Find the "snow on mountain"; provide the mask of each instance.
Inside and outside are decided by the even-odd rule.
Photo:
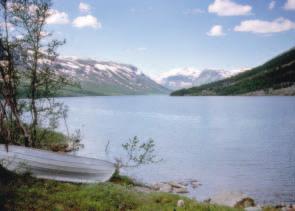
[[[248,70],[248,68],[232,70],[231,71],[221,70],[213,70],[209,69],[199,70],[194,68],[188,67],[184,68],[180,68],[171,70],[172,71],[165,72],[156,77],[153,79],[163,86],[169,89],[174,90],[185,88],[189,88],[194,86],[198,86],[209,83],[227,78],[242,72],[246,70]]]
[[[66,57],[58,59],[55,65],[58,70],[62,73],[72,77],[74,80],[79,81],[83,91],[85,94],[98,95],[113,95],[136,94],[149,94],[168,93],[168,90],[157,83],[143,73],[136,67],[131,65],[112,62],[99,61],[91,59],[81,59],[73,57]]]

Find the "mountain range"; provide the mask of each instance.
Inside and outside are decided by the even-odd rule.
[[[226,79],[211,83],[187,89],[182,89],[174,92],[170,95],[176,96],[193,95],[193,96],[208,95],[295,95],[295,47],[279,55],[265,63],[259,66]]]
[[[154,77],[154,80],[163,86],[171,90],[176,90],[184,88],[189,88],[194,86],[198,86],[231,77],[232,76],[244,71],[248,69],[244,68],[246,69],[232,70],[217,70],[209,69],[199,70],[191,67],[187,67],[185,68],[181,68],[170,70],[172,71],[165,72],[156,77]]]
[[[183,68],[175,69],[171,71],[165,72],[156,77],[151,78],[142,72],[136,67],[132,65],[108,61],[99,61],[92,59],[84,59],[72,57],[62,57],[56,61],[55,66],[61,74],[67,75],[80,84],[80,87],[66,87],[59,95],[66,96],[86,96],[91,95],[95,96],[100,95],[136,95],[159,94],[169,94],[173,90],[188,88],[205,84],[224,79],[245,71],[245,69],[233,70],[229,71],[223,70],[218,70],[206,69],[201,71],[194,68]]]
[[[134,95],[157,94],[167,94],[171,91],[160,85],[143,73],[136,67],[131,65],[112,62],[99,61],[91,59],[82,59],[71,57],[67,57],[63,58],[59,58],[56,62],[55,66],[61,73],[71,77],[75,81],[79,82],[81,88],[75,87],[68,87],[62,91],[61,95],[66,96],[107,95]]]
[[[242,95],[246,94],[253,95],[295,95],[295,47],[278,56],[262,65],[252,69],[222,70],[207,69],[201,70],[191,67],[175,69],[167,72],[162,73],[157,77],[151,78],[132,65],[108,61],[99,61],[92,59],[85,59],[70,57],[63,57],[58,59],[55,64],[55,67],[60,73],[70,77],[75,81],[79,83],[81,87],[75,87],[69,86],[63,89],[58,95],[63,96],[85,96],[114,95],[138,95],[161,94],[168,94],[174,89],[173,95]]]

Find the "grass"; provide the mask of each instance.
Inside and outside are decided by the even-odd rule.
[[[127,210],[144,211],[175,211],[179,211],[183,210],[190,211],[239,211],[240,209],[231,208],[222,206],[212,205],[198,202],[189,198],[173,194],[156,192],[152,193],[145,193],[136,191],[134,186],[139,185],[129,177],[120,175],[116,172],[109,182],[96,184],[79,184],[65,183],[47,180],[37,179],[32,177],[28,174],[20,175],[8,171],[0,165],[0,210],[26,211],[33,210],[39,211],[47,210],[62,211],[79,210],[83,211],[85,210],[90,211],[94,210],[103,211],[123,211]],[[52,150],[53,146],[60,148],[67,145],[67,138],[63,134],[50,131],[43,138],[38,147],[44,149],[48,149]],[[185,201],[185,207],[181,208],[177,208],[177,201],[181,199]],[[45,131],[38,129],[39,136]]]
[[[128,186],[128,185],[131,186],[141,185],[131,178],[127,176],[121,175],[116,171],[110,180],[110,182],[114,183],[115,184],[123,185]]]
[[[137,192],[134,187],[141,185],[129,177],[115,173],[109,182],[96,184],[73,184],[33,178],[30,174],[18,175],[3,168],[0,162],[0,211],[4,210],[23,211],[32,210],[39,211],[47,210],[62,211],[79,210],[83,211],[85,210],[90,211],[94,210],[103,211],[125,211],[129,210],[140,211],[180,211],[184,210],[189,211],[238,211],[243,209],[232,208],[204,203],[200,203],[196,201],[183,196],[167,193],[154,192],[150,193]],[[56,149],[62,150],[67,144],[67,137],[61,133],[49,131],[39,144],[39,148],[51,150]],[[181,199],[185,201],[185,206],[181,208],[177,207],[177,201]],[[276,209],[269,207],[263,211],[276,211]],[[44,134],[42,129],[38,129],[38,135]]]
[[[70,138],[63,134],[64,133],[54,131],[53,129],[44,128],[36,126],[36,148],[47,150],[54,150],[51,148],[58,147],[67,147],[70,141]],[[10,133],[14,135],[14,142],[10,144],[13,144],[23,146],[25,145],[25,139],[22,132],[21,132],[17,126],[16,122],[12,121],[12,122],[8,121],[4,121],[4,126],[9,129]],[[26,124],[27,123],[22,123],[24,126],[30,133],[30,125]],[[4,140],[0,138],[0,144],[5,144]]]
[[[37,144],[37,148],[48,150],[57,151],[65,151],[65,150],[68,146],[69,142],[69,138],[63,134],[59,132],[48,130],[44,131],[44,129],[40,128],[38,128],[37,133],[38,140],[40,140]]]
[[[166,193],[142,193],[134,191],[133,186],[129,184],[104,183],[88,185],[64,183],[46,180],[35,179],[28,175],[17,175],[6,170],[0,167],[0,210],[23,210],[57,210],[94,210],[111,211],[119,210],[123,211],[127,210],[150,211],[156,210],[167,211],[177,210],[210,211],[238,211],[239,209],[225,207],[206,204],[202,204],[188,198]],[[177,208],[176,206],[178,199],[183,199],[185,202],[185,208]]]
[[[47,150],[64,152],[68,147],[68,146],[70,143],[70,141],[68,137],[62,133],[51,130],[41,128],[37,128],[37,137],[36,148]],[[23,136],[20,136],[19,139],[16,144],[19,145],[24,146],[24,140]],[[3,140],[0,139],[0,144],[5,144],[3,141]],[[16,131],[14,132],[18,132],[20,131]]]

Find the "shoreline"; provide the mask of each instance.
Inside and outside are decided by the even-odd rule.
[[[125,185],[131,185],[133,190],[136,192],[140,192],[146,194],[155,194],[160,193],[171,194],[175,195],[179,197],[187,197],[191,200],[204,204],[225,206],[243,208],[248,207],[257,211],[262,210],[268,209],[273,210],[282,210],[295,211],[295,203],[291,204],[284,203],[264,204],[256,204],[255,200],[245,194],[241,193],[233,192],[225,192],[209,198],[203,201],[199,201],[193,197],[189,197],[190,190],[196,190],[202,185],[199,181],[194,179],[190,179],[183,181],[175,181],[161,182],[153,184],[146,184],[138,182],[132,178],[125,176],[119,175],[118,182],[110,180],[110,182],[114,184]],[[77,148],[70,147],[71,143],[60,142],[62,143],[56,143],[50,146],[46,145],[46,148],[48,150],[60,153],[67,153],[78,150]],[[32,178],[33,181],[43,181],[41,180]],[[59,185],[65,184],[60,182],[55,182],[61,184]],[[42,148],[41,149],[45,148],[45,144]],[[93,184],[94,186],[98,184]],[[70,183],[68,184],[75,185]]]
[[[216,204],[218,205],[231,207],[236,208],[245,208],[245,210],[254,211],[261,211],[266,209],[269,210],[282,210],[295,211],[295,203],[288,203],[284,202],[278,203],[256,203],[256,200],[250,196],[242,192],[225,191],[221,193],[216,194],[207,198],[207,199],[200,201],[193,197],[188,195],[191,189],[196,189],[202,185],[198,180],[191,179],[191,180],[177,182],[175,181],[155,183],[156,184],[146,184],[136,183],[135,190],[142,192],[148,193],[157,192],[162,192],[175,194],[188,197],[200,203]]]

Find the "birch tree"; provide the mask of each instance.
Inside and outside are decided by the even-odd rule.
[[[51,8],[52,5],[50,0],[1,0],[1,12],[3,16],[4,27],[1,32],[1,41],[6,49],[3,57],[8,58],[2,62],[3,69],[8,69],[1,76],[1,88],[3,87],[1,94],[4,101],[1,101],[1,111],[0,116],[3,120],[3,124],[8,118],[5,111],[9,110],[17,126],[22,132],[23,135],[29,146],[36,147],[47,131],[55,129],[58,125],[58,121],[64,113],[64,109],[63,104],[54,99],[66,85],[72,85],[72,80],[60,73],[56,67],[55,63],[58,56],[57,49],[66,42],[62,41],[53,38],[53,34],[47,31],[46,21],[52,15],[53,11]],[[19,117],[24,113],[30,113],[30,121],[27,120],[25,125]],[[43,127],[41,135],[37,129]],[[23,97],[28,100],[19,100],[18,97]],[[10,46],[14,46],[11,51]],[[21,91],[23,96],[19,95]],[[8,90],[8,94],[4,93]]]

